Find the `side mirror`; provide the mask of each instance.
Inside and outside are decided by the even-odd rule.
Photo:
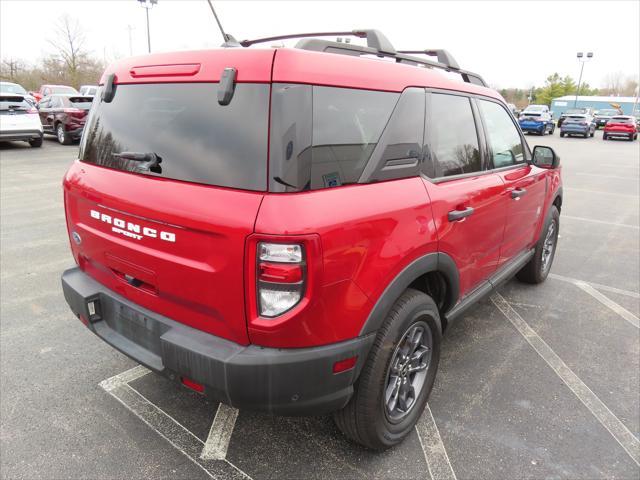
[[[531,163],[536,166],[540,168],[550,169],[554,169],[558,167],[560,163],[560,158],[551,147],[543,146],[535,146],[533,150],[533,154]]]

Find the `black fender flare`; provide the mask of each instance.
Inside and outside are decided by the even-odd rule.
[[[359,335],[363,336],[377,331],[382,325],[392,307],[395,302],[409,286],[413,282],[424,274],[431,272],[440,272],[445,278],[448,284],[447,295],[447,304],[449,309],[455,305],[459,296],[459,273],[455,263],[451,257],[444,253],[434,252],[418,258],[405,267],[387,286],[376,302],[361,330]]]
[[[560,198],[560,207],[562,206],[563,198],[563,187],[561,184],[556,191],[554,195],[553,200],[551,203],[551,205],[555,204],[556,199]]]

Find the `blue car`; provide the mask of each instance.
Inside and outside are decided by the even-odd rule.
[[[564,120],[560,128],[560,137],[575,135],[579,135],[586,138],[595,136],[596,124],[592,116],[584,114],[576,114],[572,115],[568,115]]]
[[[540,135],[545,135],[546,133],[553,134],[555,129],[555,125],[552,119],[551,113],[546,105],[530,105],[519,115],[519,124],[523,132],[536,133]]]

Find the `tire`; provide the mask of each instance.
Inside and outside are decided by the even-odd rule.
[[[591,133],[587,132],[583,134],[584,138],[589,138],[590,134]]]
[[[334,421],[347,438],[373,450],[385,450],[401,442],[414,428],[423,411],[434,382],[439,361],[441,340],[442,336],[440,319],[436,304],[428,295],[413,289],[407,289],[396,301],[379,331],[355,387],[355,391],[347,406],[334,414]],[[416,379],[421,380],[418,394],[408,406],[405,412],[399,411],[403,401],[396,394],[395,410],[390,410],[386,392],[392,393],[388,398],[393,398],[396,389],[392,387],[404,374],[393,376],[392,360],[395,366],[401,359],[408,337],[417,330],[422,330],[421,340],[430,341],[431,349],[423,352],[420,362],[429,354],[428,368],[407,375],[408,383],[416,387]],[[406,364],[401,370],[406,371]]]
[[[553,135],[556,127],[554,127],[556,126],[552,124],[551,130],[550,130],[549,134],[552,135]]]
[[[33,139],[28,142],[31,147],[36,148],[42,147],[43,141],[43,137],[38,137],[40,138]]]
[[[603,140],[607,140],[608,138],[606,134],[603,134]]]
[[[595,134],[595,130],[590,133],[590,137],[593,138]]]
[[[559,212],[554,204],[550,208],[539,238],[534,250],[534,254],[530,261],[515,275],[519,280],[525,283],[536,284],[544,282],[549,274],[557,248],[557,243],[559,228]],[[547,240],[551,240],[551,245],[547,244]],[[553,224],[553,231],[550,230]]]
[[[69,145],[73,142],[72,141],[71,137],[67,134],[62,123],[58,123],[56,127],[56,136],[57,138],[59,143],[63,145]]]
[[[560,132],[560,137],[564,137],[566,135],[562,132]]]

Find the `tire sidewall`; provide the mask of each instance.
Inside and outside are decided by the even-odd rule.
[[[435,380],[440,356],[441,337],[442,337],[438,312],[435,304],[430,305],[420,302],[418,296],[404,313],[403,317],[394,323],[387,333],[381,350],[385,354],[377,356],[372,377],[382,379],[375,399],[378,409],[375,415],[375,424],[378,438],[390,447],[400,442],[414,426],[424,409]],[[384,410],[384,393],[386,388],[387,376],[394,351],[408,329],[417,321],[424,321],[431,330],[433,344],[430,364],[422,391],[408,415],[397,423],[390,422]]]
[[[559,219],[559,213],[555,205],[552,205],[549,209],[545,222],[535,249],[535,268],[540,282],[546,279],[551,269],[557,249],[560,224]],[[554,234],[554,247],[551,256],[549,266],[544,272],[542,268],[542,253],[547,232],[552,221],[555,222],[556,226]]]

